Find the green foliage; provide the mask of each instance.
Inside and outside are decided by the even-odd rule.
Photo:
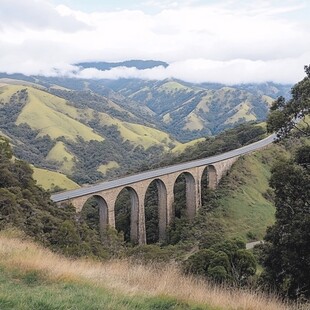
[[[203,276],[217,283],[222,283],[224,282],[234,284],[240,286],[247,284],[248,279],[256,273],[256,262],[252,253],[245,250],[245,244],[237,240],[233,240],[231,241],[225,241],[216,243],[207,249],[202,249],[192,255],[184,262],[183,267],[185,272]]]
[[[127,243],[131,241],[130,235],[131,227],[131,211],[132,209],[130,192],[126,189],[125,189],[123,190],[122,190],[117,199],[115,203],[115,224],[116,230],[124,234],[124,239]]]
[[[39,167],[63,172],[80,184],[90,183],[138,170],[143,162],[154,163],[158,158],[158,154],[178,143],[170,138],[168,134],[154,128],[148,123],[141,125],[143,117],[134,115],[110,100],[97,94],[86,91],[82,92],[59,90],[53,92],[59,96],[50,95],[46,92],[30,87],[24,88],[19,85],[8,85],[0,95],[0,131],[10,137],[13,147],[15,156]],[[109,169],[106,174],[101,173],[99,168],[115,160],[120,166],[113,169]]]
[[[12,151],[9,144],[9,140],[1,136],[0,137],[0,160],[4,160],[11,159],[12,157]]]
[[[158,203],[158,190],[157,186],[156,181],[153,181],[150,185],[146,193],[145,198],[145,216],[146,234],[146,238],[147,244],[151,244],[156,243],[159,241],[159,215],[158,208],[159,210]]]
[[[4,229],[11,226],[17,227],[36,240],[49,247],[55,250],[71,256],[94,256],[102,258],[106,258],[116,253],[115,247],[120,253],[122,249],[122,243],[119,236],[109,231],[104,236],[100,236],[98,224],[99,210],[94,208],[94,206],[87,207],[78,220],[75,210],[71,205],[59,207],[50,200],[49,193],[36,185],[32,177],[32,170],[28,164],[19,160],[12,161],[10,147],[7,141],[1,138],[0,149],[0,218],[0,230]]]
[[[284,97],[279,97],[273,104],[271,108],[271,112],[268,117],[267,128],[269,132],[277,132],[278,137],[282,138],[286,136],[294,129],[301,133],[301,134],[310,137],[310,126],[308,122],[309,121],[310,111],[310,66],[305,66],[305,71],[307,76],[301,81],[294,86],[291,91],[292,99],[286,101]],[[298,119],[298,123],[296,122]]]
[[[310,282],[309,278],[310,270],[310,216],[309,212],[310,190],[310,177],[309,170],[291,161],[283,161],[276,164],[272,172],[271,185],[275,191],[275,204],[277,209],[275,225],[269,229],[265,238],[268,244],[264,247],[263,262],[265,269],[265,273],[264,277],[271,287],[274,287],[283,294],[293,298],[299,297],[306,298],[310,298]]]
[[[280,293],[291,298],[310,299],[310,211],[310,172],[309,141],[310,129],[307,119],[310,109],[310,67],[305,65],[306,77],[292,88],[292,99],[286,102],[283,98],[279,98],[274,104],[267,124],[269,130],[278,130],[278,137],[282,138],[289,135],[293,136],[287,145],[296,150],[294,159],[280,159],[273,168],[270,183],[275,192],[276,222],[267,232],[261,256],[261,260],[265,269],[262,278],[269,288],[275,289]],[[294,122],[298,117],[299,123]]]
[[[310,167],[309,162],[310,164],[310,145],[304,145],[299,148],[298,148],[295,156],[295,160],[297,164],[305,168],[309,169]]]
[[[174,246],[161,246],[157,244],[151,244],[149,245],[140,245],[133,247],[127,249],[126,255],[136,260],[136,261],[140,261],[144,263],[157,262],[155,263],[166,262],[170,262],[173,260],[179,259],[179,255],[183,251]]]
[[[152,167],[173,165],[177,162],[185,162],[197,159],[205,158],[211,156],[223,153],[243,146],[257,141],[265,137],[266,132],[264,128],[254,123],[249,123],[243,124],[237,126],[232,129],[229,129],[219,134],[215,137],[206,137],[206,139],[192,146],[187,147],[183,153],[179,154],[170,153],[158,164]]]
[[[12,272],[8,270],[4,270],[0,266],[0,310],[9,310],[13,309],[18,310],[49,310],[70,309],[83,310],[88,309],[92,310],[103,309],[120,309],[127,310],[131,309],[142,310],[148,309],[153,310],[175,310],[173,309],[188,310],[192,309],[199,310],[210,310],[215,308],[204,305],[200,306],[190,302],[182,301],[170,297],[164,296],[149,297],[147,296],[131,296],[103,288],[97,285],[91,285],[80,281],[76,282],[63,280],[53,281],[44,277],[44,275],[36,271],[20,272],[19,270]]]

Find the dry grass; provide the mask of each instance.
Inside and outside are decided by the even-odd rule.
[[[124,293],[130,296],[140,295],[149,296],[169,296],[182,301],[204,304],[221,309],[250,309],[255,310],[262,309],[266,310],[285,309],[290,309],[274,298],[264,296],[254,292],[249,292],[238,290],[230,290],[212,286],[203,281],[190,277],[181,275],[176,266],[170,265],[161,268],[136,264],[126,260],[113,260],[103,263],[85,260],[72,260],[65,258],[39,246],[30,241],[10,236],[2,233],[0,236],[0,264],[7,269],[19,269],[25,271],[36,270],[41,272],[47,277],[52,280],[59,281],[64,281],[85,282],[106,288],[114,292]]]

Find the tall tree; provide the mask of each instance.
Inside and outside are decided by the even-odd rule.
[[[273,168],[270,183],[275,192],[276,220],[275,224],[268,230],[265,238],[266,242],[263,253],[263,264],[265,268],[264,278],[270,287],[276,288],[279,292],[291,298],[310,298],[310,175],[310,150],[309,143],[310,129],[309,124],[310,98],[310,66],[305,66],[306,77],[292,88],[292,99],[286,101],[281,97],[274,102],[268,120],[267,126],[269,131],[277,131],[280,139],[290,135],[298,139],[298,147],[292,159],[279,161]]]
[[[291,91],[292,97],[290,100],[286,101],[284,97],[280,97],[276,100],[274,102],[271,107],[271,112],[268,117],[267,128],[269,132],[277,132],[278,137],[282,138],[288,135],[291,131],[293,129],[297,130],[300,133],[305,136],[310,137],[310,126],[309,122],[310,108],[310,66],[305,66],[306,77],[301,81],[294,86]]]

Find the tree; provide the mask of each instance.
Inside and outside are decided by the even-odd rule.
[[[287,296],[293,298],[301,297],[310,298],[310,278],[309,280],[310,269],[310,178],[309,171],[292,161],[281,161],[272,169],[272,177],[270,183],[275,191],[276,223],[267,232],[265,239],[267,243],[264,253],[266,255],[263,263],[265,267],[266,273],[264,276],[270,286],[275,287],[278,291]]]
[[[267,128],[269,132],[277,132],[278,137],[282,138],[286,136],[290,133],[293,128],[305,136],[310,137],[310,126],[309,122],[310,108],[310,66],[305,66],[305,71],[307,76],[301,81],[294,86],[291,91],[292,97],[290,100],[286,101],[284,97],[280,97],[276,100],[274,102],[271,107],[271,112],[268,117],[267,124]]]
[[[306,65],[305,69],[307,76],[292,88],[292,99],[286,102],[281,96],[273,105],[267,124],[269,130],[277,130],[280,140],[289,135],[299,141],[293,144],[298,145],[293,159],[282,159],[273,167],[270,183],[275,192],[276,221],[274,225],[269,228],[265,237],[266,243],[263,248],[262,255],[262,262],[265,269],[263,279],[269,288],[274,288],[282,294],[291,298],[310,298],[310,179],[309,167],[310,163],[310,153],[309,140],[310,130],[308,122],[310,107],[310,67]]]
[[[207,249],[203,249],[190,256],[184,263],[184,272],[204,276],[217,283],[222,283],[224,282],[242,286],[246,284],[250,276],[254,275],[256,271],[256,262],[253,254],[245,249],[245,244],[238,240],[227,240],[215,244]]]
[[[0,160],[2,161],[6,161],[12,158],[12,151],[9,144],[9,140],[4,137],[0,136]]]

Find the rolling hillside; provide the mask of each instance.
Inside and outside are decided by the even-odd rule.
[[[125,79],[109,80],[87,79],[76,79],[60,77],[29,76],[0,74],[0,77],[23,79],[28,83],[36,83],[47,89],[51,93],[73,102],[80,107],[88,107],[115,117],[120,120],[153,127],[172,135],[179,141],[186,142],[208,135],[215,135],[226,129],[233,127],[237,124],[249,121],[261,121],[265,120],[270,104],[279,96],[289,97],[291,85],[283,85],[270,82],[259,84],[226,85],[210,83],[194,84],[175,79],[157,80]],[[168,65],[162,62],[146,61],[140,61],[136,60],[123,63],[110,63],[102,62],[77,64],[82,68],[94,68],[100,70],[108,70],[120,66],[136,67],[141,69]]]
[[[181,144],[166,133],[155,128],[150,124],[148,126],[140,122],[138,117],[104,97],[87,92],[77,94],[73,91],[57,88],[57,92],[63,95],[62,97],[49,93],[46,89],[18,81],[6,80],[5,84],[3,80],[0,87],[0,114],[1,122],[0,127],[1,133],[11,140],[17,157],[27,160],[37,167],[47,168],[61,172],[81,183],[89,182],[103,178],[110,173],[117,173],[122,170],[134,169],[146,157],[166,151]],[[63,182],[60,186],[61,188],[65,183],[67,188],[73,186]],[[81,179],[78,175],[84,175],[88,176]]]
[[[217,84],[194,84],[172,79],[157,81],[133,79],[105,80],[91,80],[56,77],[32,76],[0,74],[0,132],[10,139],[17,157],[26,160],[40,168],[45,168],[65,174],[80,184],[89,183],[137,171],[144,165],[145,169],[159,161],[160,155],[170,151],[179,153],[187,147],[208,136],[213,136],[238,124],[250,121],[264,120],[273,99],[279,95],[287,95],[288,85],[278,85],[271,83],[228,86]],[[160,62],[146,61],[131,61],[124,63],[84,63],[79,65],[85,68],[95,67],[104,71],[122,65],[131,67],[148,68],[165,64]]]
[[[61,173],[35,167],[32,167],[33,171],[33,177],[37,182],[38,185],[42,187],[46,190],[50,190],[52,191],[58,188],[62,190],[67,189],[67,190],[80,188],[78,187],[80,186],[71,180],[65,175]]]
[[[181,139],[193,138],[198,135],[214,135],[237,124],[249,121],[260,121],[265,119],[270,105],[274,98],[258,92],[250,92],[246,90],[241,90],[236,87],[227,87],[223,85],[215,89],[204,88],[198,85],[190,85],[181,81],[169,80],[164,81],[141,81],[135,83],[140,83],[139,89],[133,88],[134,82],[130,81],[120,89],[114,88],[120,93],[136,101],[141,105],[145,105],[155,112],[157,116],[162,123],[164,128]]]

